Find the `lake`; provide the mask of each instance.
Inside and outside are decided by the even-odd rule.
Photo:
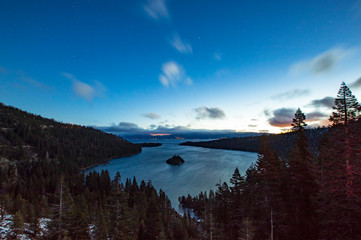
[[[167,195],[171,201],[174,208],[178,210],[178,196],[191,194],[192,196],[197,195],[202,191],[216,190],[216,184],[224,181],[228,182],[237,166],[241,174],[244,174],[247,169],[257,158],[257,153],[203,148],[187,146],[181,146],[178,144],[189,140],[157,140],[164,145],[157,147],[143,148],[141,153],[129,157],[125,157],[111,160],[107,165],[99,165],[90,169],[89,171],[95,170],[100,172],[102,170],[108,170],[112,179],[118,170],[121,175],[123,184],[127,178],[131,178],[136,177],[138,185],[142,179],[146,181],[151,180],[153,185],[157,190],[162,189]],[[166,160],[175,155],[180,155],[186,162],[179,166],[170,165],[165,163]]]

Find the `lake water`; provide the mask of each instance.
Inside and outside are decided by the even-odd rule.
[[[118,170],[121,175],[123,184],[126,178],[132,178],[135,176],[139,184],[141,180],[151,180],[153,185],[157,190],[162,189],[167,195],[171,201],[174,208],[178,209],[178,196],[191,194],[192,196],[197,195],[202,191],[216,190],[216,184],[224,181],[228,182],[237,166],[240,171],[243,175],[247,169],[258,158],[256,153],[226,150],[210,149],[187,146],[181,146],[178,144],[187,140],[160,140],[156,141],[164,144],[159,147],[143,148],[141,153],[133,156],[120,158],[111,160],[109,164],[97,166],[89,170],[95,170],[100,172],[102,170],[108,170],[112,178],[113,178]],[[166,160],[175,155],[180,155],[186,162],[179,166],[173,166],[165,163]]]

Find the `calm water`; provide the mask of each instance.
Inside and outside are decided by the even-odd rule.
[[[171,201],[174,208],[178,210],[178,197],[184,195],[191,194],[192,196],[197,195],[202,191],[208,191],[211,189],[216,189],[215,185],[220,182],[228,181],[233,173],[235,168],[238,167],[242,175],[246,170],[257,157],[257,153],[213,149],[185,146],[178,145],[186,140],[166,140],[162,141],[155,141],[164,144],[160,147],[143,148],[142,152],[136,155],[112,160],[109,164],[97,166],[89,170],[101,171],[107,169],[113,179],[117,171],[120,171],[123,183],[126,178],[131,178],[136,177],[139,184],[142,179],[146,181],[151,180],[155,188],[161,189],[165,192]],[[186,162],[179,166],[166,165],[165,161],[174,155],[180,155]]]

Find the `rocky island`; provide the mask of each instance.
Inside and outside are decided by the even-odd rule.
[[[185,161],[178,155],[174,155],[174,156],[167,160],[166,162],[167,164],[176,165],[180,165],[184,163]]]

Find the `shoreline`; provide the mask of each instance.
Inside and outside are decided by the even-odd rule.
[[[202,148],[211,149],[223,150],[236,151],[247,152],[254,153],[258,153],[258,151],[248,150],[236,149],[232,148],[228,148],[216,147],[204,146],[198,145],[188,144],[188,142],[185,142],[178,145],[185,146],[198,147]],[[195,142],[191,142],[189,143],[193,143]]]
[[[118,156],[114,156],[104,161],[99,163],[95,163],[91,165],[86,167],[80,168],[81,171],[86,171],[94,167],[101,165],[105,165],[109,164],[110,161],[115,159],[120,158],[132,156],[136,155],[142,152],[142,150],[136,153],[131,153]]]

